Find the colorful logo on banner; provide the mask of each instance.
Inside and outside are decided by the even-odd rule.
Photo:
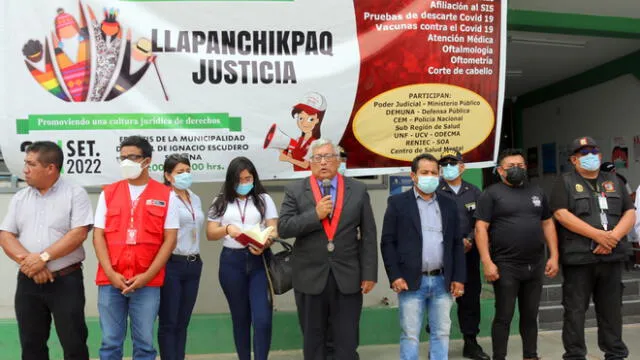
[[[139,82],[153,65],[166,101],[170,100],[162,81],[150,39],[141,36],[133,43],[131,29],[126,31],[124,51],[122,55],[123,28],[118,19],[119,10],[112,8],[103,10],[103,19],[99,23],[91,6],[86,6],[91,20],[88,24],[83,3],[79,2],[79,21],[63,8],[57,8],[57,14],[53,19],[53,27],[50,36],[54,51],[53,58],[49,46],[49,37],[45,36],[44,46],[38,39],[29,39],[22,48],[26,66],[34,79],[49,93],[66,102],[91,102],[110,101],[127,92]],[[91,61],[92,53],[95,53],[95,63]],[[133,70],[137,63],[139,68]],[[118,66],[121,54],[122,60]]]

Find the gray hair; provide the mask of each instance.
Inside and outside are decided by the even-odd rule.
[[[331,145],[332,148],[334,153],[335,154],[339,156],[339,153],[338,146],[332,142],[332,140],[324,138],[319,138],[321,139],[314,140],[311,144],[309,150],[305,156],[305,160],[310,161],[311,158],[315,150],[320,147],[328,145]]]

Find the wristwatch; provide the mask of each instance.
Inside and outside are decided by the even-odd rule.
[[[50,260],[50,254],[45,251],[41,253],[40,256],[39,256],[42,261],[46,263]]]

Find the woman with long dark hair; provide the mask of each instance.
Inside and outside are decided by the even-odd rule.
[[[214,200],[208,212],[207,236],[209,240],[224,240],[224,246],[220,256],[219,269],[219,280],[229,305],[232,317],[235,346],[240,360],[251,360],[251,328],[253,324],[253,347],[255,360],[266,360],[270,349],[272,326],[272,308],[269,296],[268,283],[261,250],[245,246],[235,240],[242,232],[259,224],[262,230],[271,225],[274,229],[270,237],[276,237],[277,218],[278,216],[275,204],[262,185],[254,165],[247,157],[237,157],[231,161],[227,169],[226,178],[220,193]]]
[[[203,264],[199,254],[199,235],[204,222],[204,215],[200,198],[189,189],[192,183],[190,161],[187,154],[172,154],[165,159],[164,166],[164,183],[172,188],[171,196],[178,205],[180,226],[178,231],[176,247],[166,265],[165,280],[161,292],[159,315],[158,341],[162,360],[185,359],[185,353],[188,324],[196,301]]]

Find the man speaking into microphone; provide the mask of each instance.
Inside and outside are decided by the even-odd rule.
[[[359,323],[363,300],[362,295],[372,290],[377,280],[377,252],[376,227],[368,193],[365,184],[338,174],[339,154],[335,145],[327,139],[318,139],[311,144],[309,154],[312,176],[287,185],[279,219],[279,235],[284,238],[296,237],[292,259],[293,275],[293,285],[300,324],[303,335],[303,352],[305,360],[325,360],[326,355],[325,340],[327,321],[331,320],[336,359],[353,360],[357,358]]]

